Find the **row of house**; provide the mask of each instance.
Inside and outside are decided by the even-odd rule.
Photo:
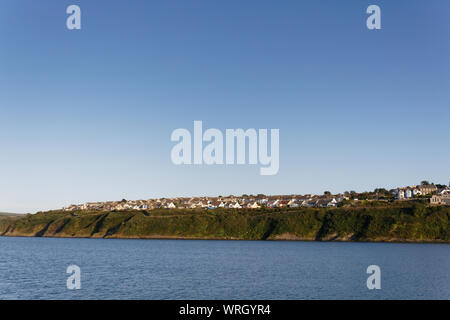
[[[226,197],[216,197],[168,198],[141,200],[130,200],[99,202],[90,202],[79,205],[71,205],[62,209],[65,211],[73,211],[80,210],[84,211],[121,210],[150,210],[163,208],[168,209],[193,209],[197,208],[210,209],[222,208],[237,209],[256,209],[264,207],[273,208],[277,208],[288,207],[292,208],[301,207],[335,207],[346,198],[339,196],[320,196],[314,195],[298,196],[294,196],[244,197],[236,197],[232,196]]]
[[[398,188],[396,191],[397,199],[401,200],[405,200],[414,198],[418,196],[427,196],[431,195],[430,204],[435,205],[450,205],[450,186],[441,187],[440,190],[435,184],[426,184],[424,185],[409,187]]]
[[[142,200],[128,200],[100,202],[90,202],[79,205],[71,205],[62,209],[66,211],[102,211],[125,210],[150,210],[163,208],[168,209],[194,209],[198,208],[209,209],[223,208],[236,209],[256,209],[264,207],[271,208],[279,208],[286,207],[290,208],[303,207],[336,207],[345,200],[350,200],[346,193],[333,196],[327,192],[323,195],[289,195],[267,196],[263,195],[253,196],[244,196],[210,197],[188,197],[166,198]],[[396,195],[398,200],[407,200],[422,195],[433,195],[430,200],[431,204],[447,205],[449,202],[450,187],[446,187],[439,189],[435,184],[427,184],[418,186],[399,188],[395,190]],[[353,201],[359,201],[353,195]],[[376,200],[376,192],[373,192],[374,198]]]
[[[450,205],[450,188],[447,188],[443,190],[437,195],[433,195],[430,200],[430,203],[433,205]]]
[[[410,187],[405,187],[399,188],[395,190],[396,195],[399,200],[409,199],[422,195],[430,195],[432,194],[440,191],[434,184],[431,184],[427,185],[422,185]]]

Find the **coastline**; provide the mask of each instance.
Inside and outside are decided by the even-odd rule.
[[[98,240],[102,239],[123,240],[196,240],[200,241],[204,240],[211,241],[253,241],[276,242],[323,242],[366,243],[390,243],[413,244],[450,244],[450,241],[448,241],[437,239],[403,239],[395,238],[373,239],[356,240],[346,239],[314,239],[291,236],[270,238],[266,239],[251,239],[227,237],[193,237],[171,236],[164,235],[134,236],[110,236],[106,237],[92,236],[48,235],[42,236],[19,234],[10,234],[8,235],[0,235],[0,237],[11,238],[42,238],[65,239],[89,239]]]
[[[132,211],[68,212],[56,211],[44,212],[17,218],[0,218],[0,236],[13,237],[83,238],[98,239],[162,239],[185,240],[225,240],[296,241],[412,243],[450,243],[450,207],[444,206],[436,207],[410,203],[350,208],[313,208],[244,210],[240,209],[208,210],[170,210],[166,209],[146,211]]]

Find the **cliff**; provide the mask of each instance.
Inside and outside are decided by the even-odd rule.
[[[0,236],[57,237],[104,238],[149,238],[210,239],[282,240],[354,241],[446,242],[450,242],[450,207],[439,206],[433,207],[422,204],[407,203],[409,204],[385,204],[347,208],[318,208],[262,209],[253,210],[235,209],[195,210],[161,209],[149,211],[75,212],[63,212],[55,211],[39,213],[18,218],[0,217]]]

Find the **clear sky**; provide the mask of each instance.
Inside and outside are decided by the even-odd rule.
[[[450,98],[450,2],[446,0],[420,1],[300,0],[191,0],[152,1],[142,0],[87,1],[68,0],[1,0],[0,8],[0,212],[31,212],[91,201],[152,198],[156,197],[243,194],[295,194],[370,190],[416,184],[425,179],[441,183],[450,181],[450,142],[449,138]],[[275,176],[259,176],[259,166],[176,166],[170,161],[171,133],[175,128],[188,128],[192,133],[194,120],[202,120],[204,128],[280,128],[280,170]],[[66,8],[72,4],[80,5],[82,12],[82,30],[70,31],[66,28]],[[366,29],[366,8],[371,4],[380,5],[382,12],[382,30]]]

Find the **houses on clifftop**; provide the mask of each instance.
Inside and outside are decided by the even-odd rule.
[[[260,194],[254,195],[207,197],[187,197],[165,198],[142,200],[128,200],[100,202],[89,202],[79,205],[73,205],[63,208],[64,211],[97,211],[132,210],[175,209],[216,209],[220,208],[231,209],[287,208],[309,207],[324,208],[336,207],[346,203],[346,205],[363,200],[370,201],[403,201],[417,199],[430,199],[430,203],[434,205],[450,205],[450,187],[442,185],[438,185],[422,182],[421,185],[410,187],[401,187],[396,189],[388,190],[380,188],[371,192],[357,193],[353,191],[347,192],[343,194],[333,195],[328,191],[321,195],[288,195],[268,196]]]

